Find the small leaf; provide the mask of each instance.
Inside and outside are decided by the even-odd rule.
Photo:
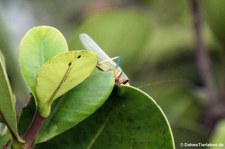
[[[81,84],[69,92],[64,96],[55,104],[53,108],[53,112],[49,118],[47,120],[42,128],[42,129],[38,137],[38,138],[37,142],[41,142],[46,141],[63,132],[73,127],[96,111],[108,98],[111,93],[114,86],[114,80],[112,72],[103,72],[96,69],[92,75],[85,81]]]
[[[17,124],[15,105],[15,100],[13,95],[12,92],[8,78],[5,70],[1,58],[0,60],[0,97],[0,116],[2,120],[7,126],[14,139],[15,139],[19,141],[23,140],[19,137],[18,133]]]
[[[112,72],[103,72],[97,69],[86,79],[86,80],[74,88],[58,99],[54,102],[50,116],[46,120],[42,127],[37,139],[36,143],[43,142],[48,140],[64,132],[73,127],[96,111],[108,98],[111,93],[114,86],[114,78]],[[20,133],[24,133],[30,122],[35,111],[35,105],[33,99],[26,108],[24,108],[21,116],[19,122]]]
[[[89,76],[96,66],[97,64],[97,56],[91,52],[85,51],[71,51],[69,52],[63,53],[56,56],[43,65],[38,73],[37,78],[37,83],[36,90],[38,102],[39,110],[40,114],[44,117],[48,117],[48,116],[50,112],[51,105],[55,99],[62,95],[83,81]]]
[[[36,79],[37,73],[40,67],[47,61],[51,58],[60,53],[68,51],[68,48],[67,43],[65,39],[61,33],[56,29],[52,27],[46,26],[41,26],[39,27],[35,27],[31,29],[26,33],[21,41],[19,49],[19,63],[22,74],[32,93],[35,98],[36,96],[35,88],[36,84]]]
[[[75,147],[77,148],[106,149],[125,149],[129,148],[142,149],[174,149],[174,142],[171,130],[168,122],[164,114],[160,108],[156,103],[150,96],[136,88],[122,85],[115,89],[109,100],[96,112],[90,117],[75,127],[71,130],[43,144],[37,145],[37,149],[45,147],[59,149],[64,148],[71,149]]]

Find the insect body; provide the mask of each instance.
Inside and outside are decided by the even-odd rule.
[[[83,33],[81,34],[80,35],[80,39],[82,43],[86,50],[93,52],[97,55],[98,59],[98,67],[104,71],[111,70],[115,71],[114,72],[114,76],[116,84],[121,85],[119,84],[124,84],[128,85],[129,84],[129,80],[125,73],[124,74],[122,70],[119,66],[120,62],[120,58],[119,56],[114,58],[110,58],[98,45],[90,36],[84,33]],[[113,60],[116,59],[117,59],[118,59],[116,64]]]

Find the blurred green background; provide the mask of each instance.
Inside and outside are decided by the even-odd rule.
[[[124,71],[130,78],[131,84],[145,91],[156,100],[156,101],[162,108],[168,118],[172,128],[177,149],[181,148],[179,143],[224,143],[225,125],[223,121],[224,116],[217,118],[214,125],[210,128],[205,127],[204,122],[208,100],[204,85],[201,81],[200,75],[197,70],[195,52],[195,39],[193,25],[193,18],[189,0],[113,0],[85,0],[81,1],[75,0],[41,0],[37,1],[33,0],[0,0],[0,48],[5,56],[8,74],[17,100],[18,112],[25,105],[28,98],[29,92],[24,83],[19,70],[17,62],[18,46],[22,37],[28,29],[34,26],[45,25],[49,25],[55,27],[61,31],[67,40],[71,50],[83,49],[78,37],[80,33],[84,32],[88,34],[112,57],[121,56],[121,66]],[[224,30],[225,26],[225,0],[220,0],[212,1],[206,0],[200,4],[203,20],[202,31],[203,39],[211,64],[211,68],[216,88],[222,104],[225,104],[225,49],[224,51],[225,34]]]

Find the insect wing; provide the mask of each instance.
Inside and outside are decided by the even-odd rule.
[[[93,52],[97,55],[98,59],[99,62],[104,61],[105,61],[103,64],[98,67],[102,68],[104,71],[105,69],[101,67],[104,67],[104,65],[108,66],[111,70],[116,69],[114,68],[118,65],[99,47],[99,46],[90,36],[84,33],[81,33],[83,34],[79,34],[81,35],[79,36],[82,43],[86,50]],[[125,73],[122,73],[121,77],[125,80],[128,80],[128,78]],[[122,69],[119,67],[117,67],[118,71],[121,72],[122,72]],[[104,60],[108,60],[106,61]]]
[[[80,39],[82,43],[86,50],[93,52],[97,55],[98,59],[100,62],[107,59],[111,59],[110,58],[98,45],[91,37],[84,33],[83,33],[81,34],[80,35]]]

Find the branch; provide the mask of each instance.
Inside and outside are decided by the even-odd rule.
[[[209,59],[207,54],[206,49],[203,42],[202,35],[202,24],[200,11],[199,4],[198,0],[191,0],[192,10],[193,15],[194,19],[194,26],[196,42],[196,56],[197,68],[200,76],[202,80],[203,85],[206,87],[206,91],[208,95],[209,101],[212,104],[218,102],[218,99],[215,87],[213,82]]]
[[[28,129],[24,135],[23,138],[25,142],[25,145],[24,149],[32,149],[32,146],[37,135],[41,127],[45,120],[45,118],[43,118],[40,114],[38,110],[36,110],[34,117]]]
[[[217,91],[214,85],[212,74],[210,67],[210,62],[207,54],[206,49],[203,42],[202,35],[202,26],[201,15],[199,5],[199,1],[197,0],[192,0],[190,1],[191,5],[191,9],[193,14],[194,24],[195,35],[196,43],[195,47],[196,61],[198,72],[202,82],[205,87],[205,89],[208,99],[206,115],[205,122],[206,127],[210,128],[211,130],[214,124],[217,120],[218,114],[216,109],[215,111],[215,107],[221,102],[219,100]]]

